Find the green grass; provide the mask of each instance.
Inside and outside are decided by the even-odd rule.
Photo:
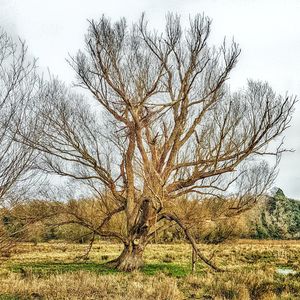
[[[108,267],[104,264],[102,264],[91,262],[70,263],[56,262],[45,262],[41,263],[31,263],[15,264],[9,267],[12,272],[29,274],[30,273],[37,275],[46,275],[64,273],[69,272],[84,271],[88,271],[104,275],[108,274],[117,273],[118,271],[114,269]]]
[[[175,277],[182,277],[187,276],[190,272],[190,268],[187,266],[183,266],[178,264],[162,263],[155,263],[153,264],[148,264],[144,265],[141,271],[145,274],[148,275],[154,275],[160,272],[162,272],[170,276]]]
[[[0,300],[18,300],[21,299],[17,296],[13,295],[0,295]]]
[[[14,264],[9,267],[9,270],[16,273],[20,273],[26,275],[26,274],[43,275],[47,275],[65,273],[70,272],[83,271],[87,271],[102,275],[110,274],[121,273],[121,272],[115,269],[108,267],[107,265],[93,262],[81,262],[73,263],[53,262],[26,263]],[[152,276],[158,273],[163,273],[166,275],[178,278],[188,276],[191,272],[191,265],[183,265],[175,263],[148,263],[143,266],[141,270],[143,274]],[[203,271],[198,264],[197,269],[197,274],[201,274]]]
[[[21,244],[16,253],[11,259],[3,264],[0,271],[0,300],[13,300],[38,299],[38,295],[51,299],[54,290],[57,294],[55,299],[68,299],[71,290],[74,299],[93,299],[95,292],[98,298],[104,293],[109,297],[115,295],[118,300],[124,300],[124,291],[130,290],[129,295],[136,299],[166,299],[170,300],[195,299],[239,299],[300,299],[300,261],[298,256],[300,249],[299,241],[244,241],[237,243],[229,243],[220,245],[214,259],[217,265],[224,268],[228,272],[218,273],[213,272],[198,260],[195,274],[191,276],[190,246],[181,244],[163,245],[149,245],[145,253],[145,266],[138,272],[128,273],[120,272],[105,265],[106,260],[115,258],[120,250],[120,246],[113,244],[100,244],[95,246],[88,261],[80,261],[74,260],[83,249],[82,245],[72,244],[66,244],[67,251],[61,251],[59,244],[40,244],[34,247],[29,244]],[[276,267],[290,267],[299,273],[284,276],[276,272]],[[207,256],[217,249],[209,245],[200,245],[203,252]],[[173,290],[185,296],[170,296]],[[84,296],[81,287],[86,289]],[[165,293],[166,297],[162,298],[161,293]]]

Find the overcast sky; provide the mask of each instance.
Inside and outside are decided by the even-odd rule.
[[[0,25],[8,32],[15,37],[19,36],[27,42],[31,54],[39,59],[39,65],[45,70],[49,67],[50,71],[69,84],[74,78],[73,73],[65,60],[69,53],[73,54],[83,46],[83,38],[88,26],[87,19],[99,18],[103,13],[115,20],[122,16],[127,17],[129,23],[137,20],[142,12],[146,12],[148,18],[151,24],[158,29],[163,26],[165,15],[168,11],[180,13],[183,17],[203,12],[213,19],[212,35],[211,40],[215,44],[221,42],[224,36],[233,37],[239,44],[242,50],[239,62],[231,77],[231,84],[233,88],[242,87],[248,78],[266,80],[278,93],[300,95],[300,0],[271,0],[267,1],[261,0],[140,0],[119,1],[111,0],[0,0]],[[286,133],[286,147],[294,148],[295,152],[286,154],[281,161],[280,170],[276,185],[282,188],[288,197],[300,199],[300,104],[298,102],[292,124]]]

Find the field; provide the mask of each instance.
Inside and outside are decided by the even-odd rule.
[[[208,257],[213,255],[213,261],[227,270],[221,273],[215,273],[198,261],[195,275],[191,273],[191,247],[186,244],[150,244],[145,253],[145,265],[141,271],[132,273],[122,273],[106,267],[103,263],[117,256],[121,249],[120,245],[101,242],[94,245],[87,261],[78,260],[78,256],[85,252],[87,245],[69,244],[62,242],[34,244],[22,243],[16,248],[15,253],[0,266],[0,299],[141,299],[177,300],[184,299],[300,299],[300,241],[264,241],[242,240],[219,245],[198,245]],[[282,275],[277,272],[279,268],[290,268],[295,270],[294,274]]]

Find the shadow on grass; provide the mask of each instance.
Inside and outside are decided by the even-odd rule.
[[[73,262],[69,263],[57,262],[43,262],[39,263],[30,263],[18,264],[12,265],[9,269],[13,272],[20,273],[26,276],[30,274],[37,275],[45,275],[67,273],[67,272],[86,271],[93,272],[97,274],[105,275],[110,274],[123,273],[119,271],[110,267],[103,263],[87,262]],[[173,277],[184,277],[191,274],[191,267],[188,265],[184,265],[165,263],[156,263],[154,264],[145,264],[140,271],[146,275],[154,275],[160,272]],[[198,268],[197,275],[203,273],[203,269]]]

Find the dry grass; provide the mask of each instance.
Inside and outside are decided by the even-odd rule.
[[[95,245],[88,261],[84,262],[75,261],[76,257],[84,252],[86,245],[60,243],[24,244],[19,245],[11,259],[2,265],[0,276],[0,299],[158,299],[239,299],[243,300],[252,299],[300,299],[300,241],[242,241],[215,246],[207,245],[199,245],[203,252],[207,255],[214,252],[214,261],[221,266],[226,267],[227,271],[223,273],[214,273],[199,262],[197,268],[197,274],[190,275],[190,245],[180,244],[150,245],[145,254],[146,264],[142,271],[131,274],[119,273],[105,267],[102,263],[117,256],[121,249],[119,244],[99,243]],[[276,266],[290,266],[299,272],[295,275],[283,276],[276,273]]]
[[[14,295],[23,299],[114,299],[118,300],[125,299],[152,299],[171,300],[182,299],[182,295],[177,286],[176,280],[163,275],[147,278],[139,273],[127,275],[125,280],[123,274],[109,275],[99,275],[90,272],[78,271],[80,272],[51,275],[45,278],[33,275],[28,275],[23,279],[20,274],[11,274],[6,278],[1,280],[1,293],[5,295]]]

